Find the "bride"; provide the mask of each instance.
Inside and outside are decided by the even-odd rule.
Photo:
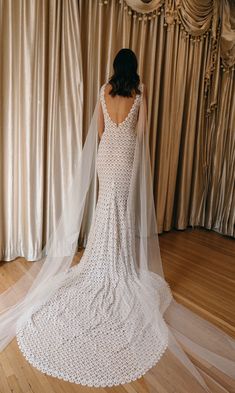
[[[74,167],[74,174],[56,230],[50,238],[44,250],[47,255],[38,262],[11,288],[0,296],[1,303],[8,306],[0,316],[0,349],[4,348],[15,335],[20,349],[29,363],[46,374],[83,385],[102,387],[124,384],[144,376],[147,391],[157,391],[151,382],[151,371],[156,372],[159,383],[164,392],[222,392],[232,390],[234,373],[234,340],[211,324],[176,303],[164,278],[159,248],[153,196],[149,155],[146,88],[137,72],[137,58],[131,49],[120,49],[113,62],[114,72],[110,79],[101,86],[83,150],[80,158]],[[79,263],[71,267],[88,197],[92,189],[95,196],[98,189],[98,197],[85,250]],[[13,292],[16,304],[11,305]]]

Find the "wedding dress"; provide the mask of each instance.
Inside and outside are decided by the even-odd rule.
[[[46,244],[46,258],[38,262],[16,284],[0,296],[0,302],[5,308],[0,317],[0,350],[4,348],[15,335],[20,349],[29,363],[46,374],[83,385],[101,387],[125,384],[144,376],[146,392],[156,392],[151,373],[156,371],[157,379],[166,393],[179,392],[232,392],[235,362],[234,340],[211,324],[177,303],[173,298],[169,287],[164,278],[158,241],[149,157],[145,107],[143,97],[143,83],[139,84],[140,94],[136,94],[133,104],[126,118],[118,125],[112,120],[107,109],[104,93],[105,84],[101,87],[80,160],[75,165],[74,177],[68,189],[66,202],[56,229]],[[98,189],[98,197],[84,253],[79,263],[70,267],[76,248],[86,201],[91,187]],[[101,103],[104,119],[104,131],[98,145],[97,126],[99,101]],[[220,382],[222,373],[225,377],[225,383]],[[209,366],[206,372],[205,365]]]
[[[92,386],[110,386],[132,381],[141,376],[160,359],[167,347],[167,329],[161,319],[156,329],[146,327],[141,303],[139,299],[142,284],[132,256],[132,234],[129,230],[126,215],[126,209],[133,164],[136,141],[135,128],[141,96],[137,94],[131,110],[125,120],[117,126],[110,118],[105,102],[103,85],[101,91],[101,100],[105,123],[105,129],[99,145],[97,160],[97,169],[99,181],[99,196],[85,251],[79,264],[73,267],[65,274],[53,296],[35,312],[23,328],[17,333],[17,340],[21,350],[29,362],[45,373],[74,382]],[[153,275],[153,287],[143,289],[155,292],[159,310],[164,311],[171,300],[171,294],[167,284],[161,276]],[[127,339],[132,331],[132,342]],[[120,307],[123,300],[127,303]]]

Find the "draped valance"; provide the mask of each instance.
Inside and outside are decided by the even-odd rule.
[[[145,0],[117,0],[128,14],[139,22],[150,23],[152,19],[157,18],[163,14],[164,16],[164,26],[167,28],[174,24],[180,24],[186,39],[190,39],[193,43],[201,41],[209,35],[213,41],[214,51],[218,49],[222,63],[221,65],[225,70],[235,65],[235,4],[233,0]],[[106,5],[111,0],[101,0],[99,5]]]

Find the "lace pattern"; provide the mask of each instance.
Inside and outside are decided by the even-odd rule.
[[[19,347],[26,359],[35,367],[46,374],[83,385],[101,387],[124,384],[139,378],[157,363],[166,350],[168,343],[167,329],[160,313],[170,304],[171,293],[164,279],[154,273],[147,273],[146,282],[152,284],[144,287],[134,263],[132,241],[132,236],[128,228],[126,216],[126,208],[136,141],[136,136],[133,130],[136,124],[139,105],[143,95],[137,95],[129,113],[125,120],[117,126],[111,119],[108,113],[104,97],[104,84],[100,91],[100,98],[104,114],[105,126],[98,150],[97,167],[99,182],[99,194],[95,212],[85,251],[79,264],[62,274],[49,300],[38,307],[24,325],[18,327],[17,340]],[[156,328],[146,326],[143,298],[155,300],[156,304],[155,310]],[[140,87],[142,93],[143,87],[142,83]]]

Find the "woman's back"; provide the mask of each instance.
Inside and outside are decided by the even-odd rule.
[[[108,130],[107,132],[113,131],[117,130],[121,130],[132,131],[136,127],[136,123],[138,118],[139,109],[141,101],[143,98],[143,90],[144,86],[143,83],[139,83],[139,93],[133,93],[133,97],[126,97],[116,94],[113,98],[109,93],[111,87],[109,83],[102,84],[100,91],[100,99],[99,122],[98,128],[100,139],[105,129]],[[120,136],[120,132],[118,135]]]
[[[136,93],[133,89],[132,97],[125,97],[118,95],[117,94],[114,98],[108,93],[112,90],[112,86],[109,82],[104,88],[104,97],[106,105],[107,111],[112,121],[117,125],[123,122],[127,117],[135,101],[136,97]]]

